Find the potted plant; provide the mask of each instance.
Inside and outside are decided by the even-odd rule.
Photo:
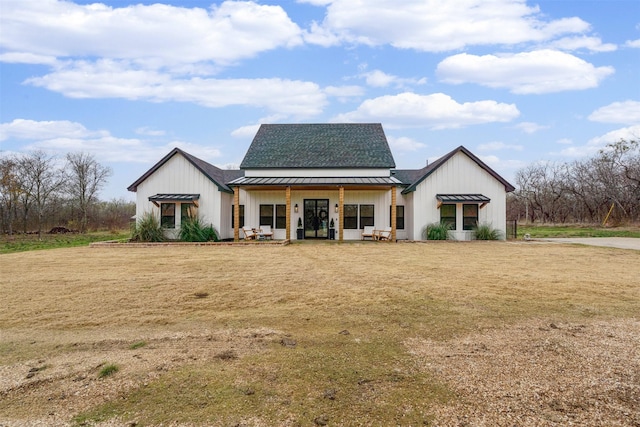
[[[297,229],[297,238],[298,240],[302,240],[303,238],[303,233],[302,218],[300,217],[298,218]]]
[[[335,240],[335,223],[333,218],[332,218],[329,225],[329,239],[331,240]]]

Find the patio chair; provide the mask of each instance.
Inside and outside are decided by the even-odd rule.
[[[374,237],[374,231],[375,231],[373,226],[364,226],[364,228],[361,235],[361,240],[365,240],[368,237],[372,239],[373,241]]]
[[[273,233],[270,226],[266,225],[264,225],[260,227],[260,230],[258,234],[259,234],[263,235],[265,239],[272,239],[273,237]]]
[[[245,237],[243,238],[246,240],[255,240],[257,236],[256,232],[250,227],[245,227],[241,227]]]
[[[379,230],[377,240],[384,241],[391,241],[392,234],[392,230],[391,227],[387,227],[383,230]]]

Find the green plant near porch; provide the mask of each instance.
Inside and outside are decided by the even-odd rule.
[[[501,236],[500,230],[494,228],[489,224],[479,224],[474,228],[475,236],[475,240],[499,240]]]
[[[157,218],[152,213],[145,213],[142,218],[132,225],[131,241],[148,242],[161,242],[165,240],[164,233],[162,228]]]
[[[219,240],[218,234],[212,225],[205,225],[199,217],[193,217],[183,221],[180,228],[179,237],[181,241],[190,242],[220,241]]]
[[[451,228],[449,224],[438,222],[433,223],[429,224],[423,228],[422,233],[423,238],[427,240],[448,240],[448,233]]]

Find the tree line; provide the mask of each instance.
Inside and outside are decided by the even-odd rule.
[[[91,154],[80,152],[67,154],[63,160],[43,151],[38,150],[27,153],[0,157],[0,231],[4,234],[35,232],[40,236],[54,227],[64,227],[75,231],[84,232],[93,229],[118,229],[126,227],[131,217],[135,212],[135,204],[121,199],[108,202],[100,201],[98,197],[100,191],[108,181],[112,173],[111,169],[100,164]]]
[[[622,140],[609,144],[594,156],[571,162],[544,162],[531,164],[518,171],[515,178],[517,190],[509,195],[507,203],[507,217],[521,221],[545,223],[603,223],[606,218],[608,224],[622,224],[640,221],[640,140],[629,140]]]

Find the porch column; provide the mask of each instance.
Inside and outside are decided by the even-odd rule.
[[[392,233],[391,238],[392,242],[396,242],[396,226],[397,218],[396,205],[397,201],[396,200],[397,197],[396,193],[396,189],[395,187],[391,187],[391,223]]]
[[[339,231],[339,241],[343,241],[344,237],[344,202],[344,187],[340,186],[342,187],[339,187],[339,219],[338,223]]]
[[[239,241],[239,223],[240,219],[239,204],[239,187],[235,186],[237,187],[234,187],[234,209],[233,213],[234,217],[234,241],[237,242]]]
[[[290,235],[291,223],[291,187],[287,185],[286,190],[286,235],[285,239],[290,241],[291,237]]]

